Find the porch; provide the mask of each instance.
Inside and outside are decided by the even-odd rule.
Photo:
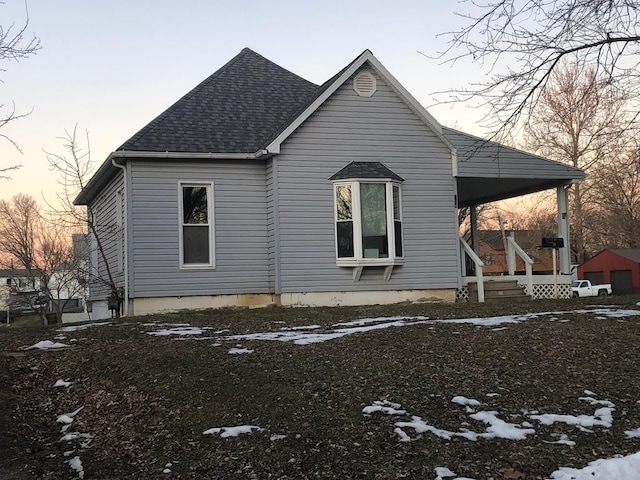
[[[442,134],[456,147],[457,157],[454,162],[457,191],[457,207],[470,209],[471,241],[460,238],[460,280],[456,295],[456,300],[469,300],[469,284],[477,285],[477,301],[485,302],[485,286],[487,282],[515,281],[530,298],[571,298],[571,267],[568,189],[585,178],[585,173],[579,169],[445,127]],[[484,261],[479,257],[477,207],[483,204],[517,197],[555,188],[557,209],[557,228],[556,237],[563,239],[564,245],[554,251],[554,275],[534,275],[531,268],[533,261],[512,237],[508,237],[506,247],[508,274],[487,276],[483,271]],[[516,258],[520,258],[526,267],[522,275],[516,271]]]

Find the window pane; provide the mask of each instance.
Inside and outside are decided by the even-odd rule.
[[[183,226],[183,264],[210,264],[209,251],[209,247],[210,243],[209,238],[209,226]]]
[[[399,187],[395,186],[393,186],[393,208],[394,220],[399,221],[401,220],[400,215],[400,191]]]
[[[364,183],[360,185],[361,217],[363,256],[366,258],[388,258],[388,253],[387,222],[386,201],[386,185],[381,183],[379,184],[366,184]]]
[[[402,238],[402,223],[398,221],[394,221],[394,229],[395,251],[395,257],[403,257]]]
[[[352,202],[351,187],[342,185],[336,187],[336,199],[337,219],[338,221],[345,220],[352,220]]]
[[[337,222],[336,226],[338,251],[338,258],[350,258],[354,257],[353,225],[353,221],[344,221],[342,222]]]
[[[183,224],[208,224],[207,188],[203,186],[193,186],[191,187],[183,187]]]

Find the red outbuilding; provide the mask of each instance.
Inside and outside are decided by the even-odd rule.
[[[593,283],[597,284],[606,283],[611,283],[614,294],[640,293],[640,248],[634,248],[632,249],[608,249],[604,250],[578,267],[578,278],[589,280]]]

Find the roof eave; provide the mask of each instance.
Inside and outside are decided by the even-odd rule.
[[[168,151],[162,152],[145,151],[123,150],[119,150],[111,153],[92,177],[85,187],[75,199],[73,203],[76,205],[88,205],[96,196],[114,175],[118,170],[113,164],[114,160],[118,158],[131,158],[165,160],[184,159],[205,160],[255,160],[265,158],[272,155],[266,150],[262,149],[256,152],[250,153],[231,153],[209,152],[204,153],[182,152],[172,152]]]

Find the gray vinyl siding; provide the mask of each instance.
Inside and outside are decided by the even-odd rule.
[[[352,80],[348,80],[308,119],[283,143],[278,158],[278,182],[280,233],[281,279],[283,292],[303,292],[453,288],[458,286],[458,248],[455,191],[450,150],[445,143],[378,77],[378,91],[370,98],[359,97],[352,88]],[[328,178],[354,160],[381,162],[405,180],[402,185],[403,237],[405,265],[395,267],[390,282],[383,281],[381,268],[365,268],[359,282],[352,282],[352,269],[336,266],[333,185]]]
[[[102,190],[100,195],[93,200],[91,207],[94,217],[93,222],[96,228],[98,239],[104,251],[104,256],[100,253],[96,240],[90,237],[89,256],[93,259],[90,271],[89,292],[89,300],[105,300],[111,293],[109,277],[105,263],[105,256],[114,282],[117,288],[122,288],[124,284],[124,203],[117,200],[118,196],[124,191],[123,174],[119,171],[109,183]],[[92,264],[97,261],[97,266]]]
[[[131,262],[131,297],[141,297],[265,293],[269,292],[266,173],[264,162],[233,161],[154,161],[132,160],[131,165]],[[213,183],[213,208],[215,269],[180,269],[179,223],[179,181]]]
[[[276,284],[275,274],[276,272],[276,204],[276,193],[274,181],[275,171],[274,158],[267,159],[266,172],[267,221],[268,249],[269,288],[271,292],[275,292]]]

